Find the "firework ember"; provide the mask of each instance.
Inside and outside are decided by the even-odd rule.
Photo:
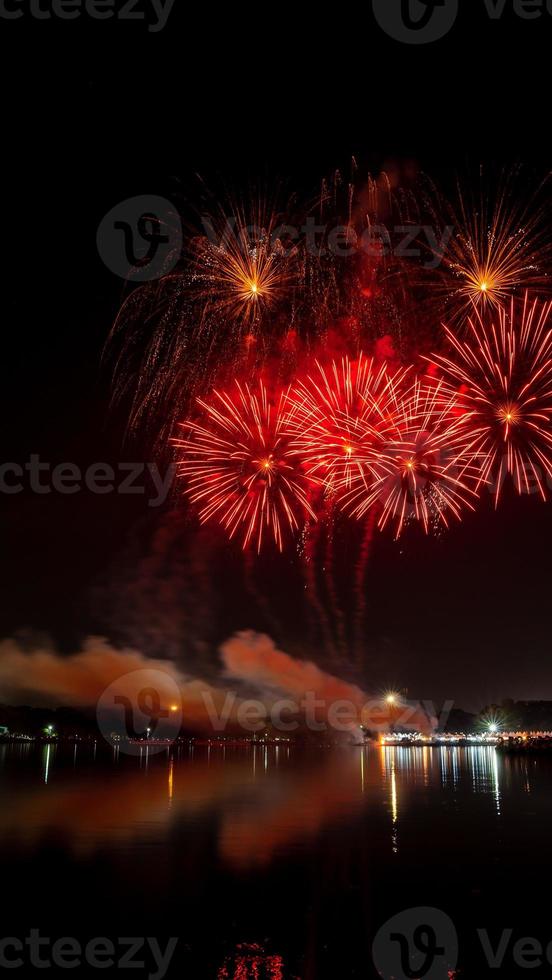
[[[490,316],[483,316],[476,310],[468,322],[469,334],[466,340],[460,340],[449,327],[445,332],[453,349],[454,359],[438,355],[432,359],[443,368],[449,383],[459,388],[463,405],[472,414],[473,448],[480,458],[481,482],[493,482],[497,504],[505,475],[510,474],[518,493],[530,493],[534,486],[546,500],[545,479],[552,479],[552,329],[550,325],[551,303],[530,302],[527,296],[519,306],[512,300],[507,311],[503,308]]]
[[[283,547],[285,533],[295,533],[308,517],[316,518],[308,499],[308,494],[314,483],[305,477],[295,455],[289,449],[290,436],[284,425],[286,396],[284,392],[273,404],[262,382],[255,391],[237,381],[232,392],[214,392],[210,403],[198,400],[204,414],[203,421],[183,423],[188,436],[175,442],[182,452],[179,473],[187,479],[189,496],[193,502],[201,504],[200,519],[204,522],[215,519],[221,523],[231,538],[240,534],[245,549],[252,542],[260,553],[265,536],[271,536],[281,551]]]

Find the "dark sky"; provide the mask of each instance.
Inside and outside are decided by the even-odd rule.
[[[380,163],[390,156],[413,156],[427,172],[446,182],[466,160],[510,164],[517,159],[546,170],[551,162],[548,144],[549,63],[552,17],[526,22],[509,13],[499,22],[489,21],[482,0],[464,0],[455,29],[435,45],[409,46],[388,40],[372,19],[371,7],[316,8],[307,17],[298,4],[220,9],[177,1],[165,31],[151,35],[141,23],[35,21],[29,16],[0,24],[3,103],[1,436],[3,461],[26,462],[33,452],[54,463],[141,458],[139,447],[120,449],[121,430],[107,412],[108,379],[100,370],[101,350],[121,295],[121,283],[103,266],[95,247],[96,226],[115,203],[138,194],[172,194],[198,170],[207,177],[223,175],[238,188],[258,174],[285,178],[307,191],[336,166],[345,166],[351,154]],[[507,500],[497,515],[485,505],[443,541],[412,540],[403,551],[380,544],[369,574],[372,632],[368,640],[366,676],[407,686],[416,695],[454,698],[470,707],[505,696],[552,697],[549,600],[552,509],[532,500]],[[62,648],[71,649],[88,631],[105,630],[104,604],[95,605],[97,593],[111,589],[115,571],[153,520],[142,499],[80,494],[73,498],[26,493],[0,499],[0,635],[28,629],[51,635]],[[234,625],[253,626],[241,610]]]

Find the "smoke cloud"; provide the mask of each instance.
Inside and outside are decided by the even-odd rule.
[[[296,659],[278,649],[270,637],[252,632],[240,632],[221,646],[222,670],[214,685],[198,677],[189,676],[173,661],[149,658],[133,648],[116,649],[102,638],[88,638],[82,650],[70,656],[63,656],[48,648],[23,649],[14,639],[0,642],[0,701],[15,703],[39,703],[51,706],[68,705],[81,708],[95,708],[107,689],[115,682],[134,703],[145,683],[144,677],[157,689],[161,704],[171,705],[179,695],[185,726],[211,733],[217,719],[223,719],[223,730],[244,731],[242,710],[249,702],[234,689],[245,684],[259,693],[259,699],[274,727],[274,710],[286,697],[288,715],[296,721],[296,728],[305,725],[318,732],[323,728],[359,735],[361,725],[373,730],[386,730],[390,719],[380,697],[372,697],[355,685],[323,671],[313,662]],[[437,723],[419,708],[408,709],[400,717],[401,727],[429,732]]]
[[[147,679],[157,689],[161,702],[166,704],[173,702],[175,689],[180,692],[183,717],[186,723],[206,731],[211,729],[211,717],[206,705],[207,698],[211,710],[222,714],[227,700],[228,689],[218,689],[198,678],[189,678],[171,661],[149,658],[131,648],[115,649],[104,638],[89,638],[81,651],[69,656],[63,656],[49,649],[23,650],[14,640],[4,640],[0,645],[0,701],[39,703],[51,706],[66,705],[82,708],[95,708],[107,688],[116,681],[122,680],[118,690],[135,702],[139,691]],[[228,715],[229,723],[235,722],[235,714],[231,709]]]
[[[342,730],[358,731],[359,726],[363,725],[368,729],[385,730],[390,725],[389,708],[378,698],[363,691],[357,686],[323,671],[314,662],[298,660],[279,650],[270,637],[245,630],[235,635],[221,647],[221,656],[228,676],[251,684],[268,693],[279,691],[301,704],[309,701],[316,722],[327,722],[331,728],[336,728],[337,720]],[[437,721],[417,706],[401,711],[398,720],[404,729],[428,732],[435,730]]]

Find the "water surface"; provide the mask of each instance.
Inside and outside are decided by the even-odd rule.
[[[478,957],[475,928],[514,928],[517,933],[552,940],[552,921],[538,894],[550,871],[551,784],[552,762],[546,758],[500,756],[492,747],[454,748],[349,747],[333,750],[275,746],[181,746],[159,754],[129,757],[99,745],[5,745],[0,747],[0,858],[3,886],[2,933],[23,936],[33,927],[55,937],[179,936],[179,944],[169,977],[285,979],[373,977],[371,950],[374,934],[389,917],[404,909],[427,905],[441,909],[453,919],[460,935],[463,976],[486,976]]]

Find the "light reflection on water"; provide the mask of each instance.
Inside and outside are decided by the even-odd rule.
[[[144,752],[136,758],[122,756],[117,748],[108,763],[88,746],[72,747],[72,772],[67,769],[64,746],[44,745],[38,750],[28,744],[0,747],[0,779],[26,758],[25,778],[16,782],[15,792],[9,792],[0,814],[0,835],[32,844],[45,828],[59,830],[75,850],[88,850],[106,842],[145,836],[162,837],[172,820],[216,809],[221,817],[218,838],[219,854],[227,864],[242,867],[269,863],[274,854],[316,834],[324,824],[351,818],[366,808],[381,807],[389,813],[392,850],[398,849],[402,794],[440,788],[446,793],[470,786],[472,793],[490,797],[499,816],[501,803],[501,774],[504,763],[492,747],[371,747],[311,752],[307,756],[288,746],[261,745],[244,748],[216,746],[189,746],[173,748],[161,756]],[[530,792],[529,774],[524,768],[525,791]],[[40,766],[35,755],[41,753]]]
[[[96,935],[113,928],[130,904],[136,933],[141,909],[147,910],[144,929],[182,936],[191,950],[213,951],[213,963],[203,972],[195,959],[187,974],[194,977],[320,980],[372,975],[354,971],[370,957],[371,937],[384,920],[402,909],[423,905],[445,909],[459,924],[467,917],[478,927],[496,913],[497,927],[527,910],[529,935],[537,913],[530,903],[532,870],[527,859],[528,836],[545,872],[552,801],[549,790],[552,767],[547,759],[502,756],[492,747],[345,747],[331,751],[284,746],[181,745],[160,754],[129,755],[98,745],[0,745],[0,867],[11,881],[27,861],[47,881],[52,909],[63,909],[64,934],[70,934],[71,917],[81,915],[72,898],[76,891],[98,891]],[[22,873],[19,902],[33,927],[48,912],[39,894],[29,891]]]

